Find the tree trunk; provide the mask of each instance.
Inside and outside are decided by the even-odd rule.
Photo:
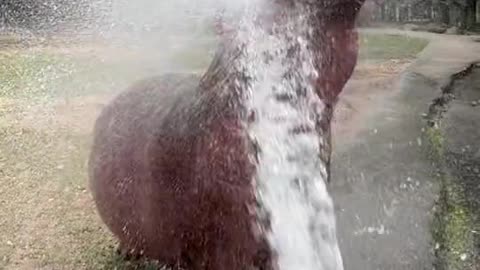
[[[445,24],[449,24],[450,22],[449,18],[450,18],[449,10],[449,6],[447,1],[445,0],[436,0],[434,4],[434,14],[435,12],[434,20],[436,23]]]
[[[386,19],[385,4],[386,3],[382,3],[380,7],[380,19],[381,21],[385,21]]]
[[[413,5],[409,4],[407,6],[407,21],[412,21],[412,6]]]
[[[480,0],[477,0],[476,3],[476,23],[480,23]]]
[[[471,29],[475,26],[476,20],[476,1],[474,0],[469,0],[467,1],[466,14],[466,29]]]
[[[400,9],[399,4],[396,3],[395,6],[395,22],[400,22]]]
[[[446,16],[448,26],[449,25],[456,25],[456,8],[453,2],[453,0],[447,0],[446,3],[445,7],[444,5]]]

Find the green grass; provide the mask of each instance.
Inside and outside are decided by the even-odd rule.
[[[85,58],[62,55],[49,52],[21,50],[0,52],[0,97],[20,98],[32,100],[37,99],[46,99],[58,97],[72,97],[98,93],[102,93],[125,88],[133,81],[159,73],[159,61],[168,61],[172,69],[189,70],[201,70],[207,67],[212,58],[212,53],[215,47],[215,41],[198,44],[193,48],[184,48],[176,51],[164,59],[145,58],[138,62],[132,62],[132,59],[111,59],[104,61],[94,58]],[[413,58],[427,45],[427,41],[421,39],[390,35],[362,34],[360,38],[360,45],[359,60],[383,60]]]
[[[72,64],[58,56],[42,53],[26,52],[8,51],[6,52],[0,52],[0,83],[0,96],[13,97],[28,97],[45,96],[50,95],[49,91],[50,87],[49,83],[62,77],[67,76]]]
[[[120,56],[118,58],[102,60],[94,57],[76,57],[39,51],[35,52],[23,51],[14,51],[0,52],[0,97],[4,97],[31,100],[46,100],[61,97],[75,97],[96,94],[100,94],[122,90],[135,81],[150,76],[157,75],[162,72],[162,61],[169,63],[169,68],[176,70],[198,71],[206,68],[213,57],[212,52],[214,43],[207,43],[192,49],[180,49],[165,57],[160,57],[159,54],[151,57],[145,56],[138,60]]]
[[[36,268],[44,267],[56,269],[145,270],[159,269],[156,264],[147,262],[125,262],[114,252],[115,242],[96,214],[94,205],[88,194],[86,161],[89,154],[90,136],[75,134],[66,130],[52,128],[43,130],[34,129],[10,123],[2,123],[0,127],[0,175],[2,182],[0,189],[0,221],[5,222],[0,228],[0,269],[16,269],[19,258],[18,254],[22,254],[20,261],[34,261]]]
[[[108,92],[113,88],[124,88],[131,82],[152,74],[137,67],[136,63],[118,61],[114,60],[110,61],[101,61],[97,59],[66,56],[47,52],[41,52],[16,51],[0,53],[0,97],[16,98],[32,100],[39,99],[49,99],[59,97],[71,97],[82,96],[91,94]],[[155,64],[149,63],[151,67]]]
[[[360,45],[359,60],[366,60],[370,59],[377,60],[404,59],[411,59],[416,57],[418,53],[422,51],[428,44],[427,40],[418,38],[414,38],[398,35],[370,34],[360,34]]]

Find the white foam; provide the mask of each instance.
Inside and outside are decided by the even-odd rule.
[[[319,157],[321,134],[311,133],[293,135],[288,131],[300,124],[314,127],[315,123],[312,117],[312,105],[316,105],[319,110],[323,110],[323,103],[314,92],[312,85],[308,81],[308,76],[317,76],[318,72],[312,64],[311,52],[306,49],[308,41],[303,39],[298,31],[308,27],[300,18],[292,24],[290,33],[272,36],[252,23],[257,10],[253,5],[241,22],[237,41],[245,46],[242,56],[235,63],[236,67],[252,79],[248,84],[248,91],[245,97],[250,110],[256,111],[256,120],[248,126],[250,138],[257,142],[261,150],[256,178],[258,194],[257,198],[271,219],[271,230],[268,236],[269,243],[278,255],[279,270],[343,270],[342,260],[336,239],[335,218],[332,200],[327,191],[325,182],[327,173],[325,165]],[[293,106],[287,102],[281,102],[274,98],[274,91],[295,95],[295,90],[290,83],[298,83],[307,90],[306,97],[300,99],[302,105]],[[302,48],[298,56],[301,61],[300,67],[287,58],[286,51],[292,44],[288,43],[286,37],[300,36],[291,40],[300,44]],[[292,69],[301,69],[288,82],[283,75]],[[274,53],[278,53],[271,62],[267,63],[263,60],[264,53]]]

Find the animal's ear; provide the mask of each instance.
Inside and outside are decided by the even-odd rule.
[[[325,32],[325,44],[322,44],[323,49],[323,53],[319,59],[319,75],[316,84],[317,93],[322,100],[330,104],[334,104],[345,85],[351,76],[357,63],[358,51],[358,34],[355,29],[347,28],[345,26],[336,24],[338,25],[330,25]]]
[[[319,58],[319,67],[320,75],[317,81],[318,94],[323,101],[333,105],[337,98],[350,78],[357,63],[358,49],[358,34],[355,28],[356,19],[365,0],[323,0],[330,1],[325,10],[326,14],[322,19],[324,27],[323,32],[324,39],[321,45],[323,54]]]
[[[342,24],[348,27],[353,27],[355,23],[357,17],[360,12],[361,8],[365,1],[366,0],[325,0],[329,2],[323,10],[322,15],[325,19],[326,17],[327,24],[335,23],[336,24]]]

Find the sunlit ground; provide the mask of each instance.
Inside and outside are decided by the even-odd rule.
[[[102,45],[90,44],[79,46],[56,45],[31,48],[20,48],[7,45],[0,53],[0,269],[135,269],[136,266],[123,263],[114,253],[115,243],[96,215],[94,205],[87,189],[87,160],[91,138],[90,134],[95,117],[112,96],[133,81],[166,71],[201,71],[209,62],[211,55],[211,45],[198,46],[194,49],[182,50],[168,55],[152,52],[106,48]],[[398,36],[376,35],[362,35],[361,40],[360,62],[355,73],[353,84],[359,81],[366,81],[380,74],[396,74],[426,46],[427,41]],[[161,64],[168,62],[168,66]]]

